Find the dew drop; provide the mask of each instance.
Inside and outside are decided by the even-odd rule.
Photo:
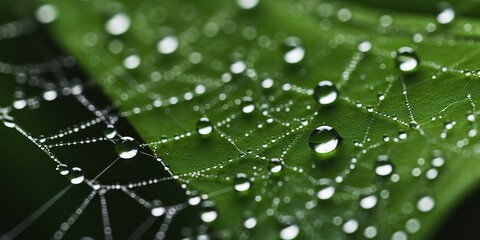
[[[295,239],[298,235],[300,231],[300,230],[299,226],[295,223],[291,221],[288,222],[281,225],[283,225],[283,226],[279,234],[280,239],[284,240],[288,240]]]
[[[378,200],[376,196],[374,195],[368,195],[360,200],[360,206],[364,209],[370,209],[376,206]]]
[[[112,125],[107,125],[106,129],[104,131],[104,136],[109,139],[113,139],[117,134],[117,132],[114,126]]]
[[[68,177],[71,183],[76,185],[82,183],[84,180],[84,175],[82,169],[78,167],[73,167],[68,174]]]
[[[372,47],[372,43],[370,41],[366,40],[364,40],[359,43],[357,47],[358,51],[363,52],[361,53],[366,53],[370,51]]]
[[[137,55],[130,55],[124,59],[123,64],[126,69],[134,69],[138,67],[140,65],[141,61],[140,57]]]
[[[314,90],[314,97],[319,104],[323,105],[327,105],[333,103],[337,98],[339,94],[339,92],[335,85],[332,82],[328,81],[320,81]]]
[[[270,160],[268,166],[270,172],[275,174],[280,172],[283,168],[283,165],[279,158],[273,158],[271,159]]]
[[[230,67],[230,71],[235,74],[239,74],[245,71],[247,66],[246,65],[244,61],[239,60],[239,61],[234,62]]]
[[[237,173],[233,181],[234,187],[234,189],[238,192],[244,192],[250,189],[250,188],[252,184],[250,180],[246,174],[244,173]]]
[[[295,64],[299,62],[304,58],[305,54],[305,50],[303,47],[300,39],[296,37],[289,37],[284,40],[285,53],[283,58],[285,62],[291,64]]]
[[[2,117],[3,124],[7,127],[10,128],[15,128],[16,126],[16,124],[13,117],[6,115]]]
[[[365,228],[364,232],[364,236],[369,239],[371,239],[375,237],[376,237],[377,233],[377,228],[374,226],[369,226]]]
[[[69,173],[69,169],[67,165],[61,164],[59,165],[57,165],[56,169],[61,175],[65,176]]]
[[[242,9],[251,9],[258,5],[258,4],[260,0],[236,0],[238,6]]]
[[[354,233],[357,229],[358,229],[359,225],[358,221],[355,219],[351,219],[344,223],[344,224],[342,228],[345,233],[350,234]]]
[[[120,139],[115,145],[115,150],[119,157],[125,159],[129,159],[135,157],[138,152],[138,143],[131,137],[125,136]]]
[[[165,208],[160,200],[156,200],[152,201],[152,207],[151,212],[152,216],[156,217],[160,217],[161,216],[165,213],[166,209]]]
[[[130,28],[131,22],[129,16],[123,13],[118,13],[108,20],[105,26],[107,32],[113,35],[120,35],[124,33]]]
[[[386,155],[381,155],[376,158],[375,167],[375,173],[379,176],[386,176],[390,175],[393,171],[394,167],[390,160],[390,158]]]
[[[417,203],[417,209],[422,212],[427,212],[431,211],[434,207],[435,206],[435,202],[433,198],[430,196],[425,196],[421,198],[420,198],[418,202]]]
[[[247,229],[252,229],[256,226],[257,222],[256,218],[252,217],[247,218],[244,222],[244,227]]]
[[[201,201],[201,198],[197,192],[192,192],[189,196],[189,197],[188,201],[189,205],[194,206],[198,205]]]
[[[211,134],[213,131],[213,126],[209,118],[205,117],[201,117],[197,122],[196,127],[197,133],[203,136],[207,136]]]
[[[318,153],[323,154],[329,153],[335,150],[342,139],[340,135],[338,134],[336,130],[329,126],[320,126],[315,129],[309,136],[309,145],[314,151]]]
[[[48,24],[46,23],[50,23],[56,20],[58,16],[58,12],[57,8],[53,5],[49,4],[46,4],[41,6],[36,10],[35,15],[36,19],[41,23]]]
[[[174,52],[175,52],[179,45],[178,39],[176,37],[172,36],[167,36],[160,40],[157,44],[157,50],[159,53],[166,54],[170,54]]]
[[[454,20],[455,16],[455,11],[449,3],[445,2],[441,2],[437,5],[438,13],[436,19],[439,24],[448,24],[452,22]]]
[[[398,133],[398,137],[400,140],[404,140],[407,139],[408,135],[407,134],[404,130],[400,130]]]
[[[395,61],[397,68],[402,72],[406,73],[410,73],[415,72],[418,68],[418,67],[420,60],[419,58],[412,48],[408,47],[403,47],[398,50],[396,54]]]
[[[245,97],[242,99],[241,106],[242,112],[247,114],[252,113],[255,109],[255,105],[252,98],[250,97]]]
[[[321,200],[327,200],[331,198],[334,195],[335,191],[335,187],[332,185],[331,180],[327,179],[321,179],[319,187],[319,191],[317,193],[317,198]]]
[[[212,201],[203,201],[201,205],[202,208],[200,216],[203,222],[209,223],[214,221],[218,216],[218,213]]]

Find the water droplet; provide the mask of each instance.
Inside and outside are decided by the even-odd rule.
[[[13,117],[6,115],[2,117],[2,120],[5,126],[9,128],[15,128],[16,126],[16,124]]]
[[[364,40],[359,43],[357,47],[358,51],[365,53],[369,52],[370,51],[372,47],[372,43],[370,41],[366,40]]]
[[[131,22],[129,16],[123,13],[118,13],[108,20],[105,26],[107,32],[113,35],[120,35],[124,33],[130,28]]]
[[[70,171],[68,175],[68,177],[71,183],[74,184],[79,184],[83,182],[84,180],[84,175],[82,169],[78,167],[73,167]]]
[[[269,163],[268,167],[270,172],[276,174],[274,173],[278,173],[282,170],[283,166],[282,162],[277,158],[272,158],[269,162]]]
[[[436,19],[439,24],[448,24],[454,20],[455,16],[455,11],[449,3],[445,2],[441,2],[437,5],[438,13]]]
[[[338,134],[336,130],[329,126],[320,126],[315,129],[309,136],[309,145],[314,151],[318,153],[323,154],[329,153],[335,150],[342,139],[340,135]]]
[[[418,232],[419,229],[420,231],[421,225],[421,224],[419,220],[414,218],[413,219],[409,219],[406,223],[405,227],[408,232],[410,233],[414,233]]]
[[[304,58],[305,54],[305,50],[303,47],[300,39],[296,37],[289,37],[284,40],[285,53],[284,56],[284,61],[290,64],[295,64],[299,62]]]
[[[344,223],[344,224],[342,228],[345,233],[350,234],[354,233],[357,229],[358,229],[359,225],[358,221],[355,219],[351,219]]]
[[[321,200],[327,200],[331,198],[334,194],[335,192],[335,188],[332,184],[331,180],[327,179],[321,179],[320,181],[319,190],[317,193],[317,198]]]
[[[117,134],[117,132],[114,126],[112,125],[107,125],[106,129],[104,131],[104,136],[109,139],[113,139]]]
[[[258,5],[258,4],[260,0],[238,0],[236,1],[238,6],[243,9],[251,9]]]
[[[140,65],[141,61],[140,57],[137,55],[130,55],[124,59],[123,64],[126,69],[134,69],[138,67]]]
[[[209,223],[214,221],[218,216],[218,213],[212,201],[205,201],[201,203],[202,208],[200,216],[203,222]]]
[[[56,7],[54,5],[50,4],[46,4],[41,6],[36,10],[35,15],[36,19],[41,23],[48,24],[46,23],[50,23],[56,20],[58,16],[58,11]]]
[[[266,77],[268,78],[266,78],[262,81],[261,86],[265,89],[269,89],[273,86],[274,82],[272,78]]]
[[[393,171],[394,167],[390,160],[390,158],[386,155],[381,155],[376,158],[375,167],[375,173],[380,176],[386,176],[390,175]]]
[[[417,203],[417,209],[422,212],[427,212],[431,211],[434,207],[435,206],[435,202],[433,198],[430,196],[425,196],[421,198],[420,198],[418,202]]]
[[[65,176],[69,173],[69,169],[67,165],[61,164],[59,165],[57,165],[56,169],[61,175]]]
[[[365,228],[364,232],[364,236],[369,239],[376,237],[377,233],[377,228],[374,226],[369,226]]]
[[[249,190],[252,184],[250,180],[246,174],[244,173],[237,173],[233,181],[235,191],[242,192]]]
[[[242,101],[241,106],[242,112],[247,114],[252,113],[255,109],[255,105],[252,98],[250,97],[245,97],[241,99],[243,100]]]
[[[445,159],[441,156],[434,156],[431,161],[432,166],[436,167],[440,167],[444,165],[445,163]]]
[[[337,98],[339,94],[339,92],[335,85],[332,82],[328,81],[320,81],[314,90],[314,97],[319,104],[323,105],[327,105],[333,103]]]
[[[156,200],[152,201],[152,207],[151,212],[152,216],[156,217],[160,217],[161,216],[165,213],[166,209],[165,208],[160,200]]]
[[[408,238],[407,234],[403,231],[398,231],[394,233],[393,234],[391,238],[391,240],[407,240]]]
[[[247,229],[252,229],[256,226],[257,222],[256,218],[252,217],[247,218],[244,222],[244,227]]]
[[[157,50],[159,53],[166,54],[170,54],[174,52],[175,52],[179,45],[178,39],[176,37],[172,36],[167,36],[160,40],[157,44]]]
[[[124,159],[129,159],[135,157],[138,152],[138,147],[139,147],[136,141],[131,137],[125,136],[120,139],[115,145],[115,150],[116,152],[119,156],[120,157]]]
[[[244,61],[239,60],[239,61],[234,62],[230,67],[230,71],[235,74],[239,74],[245,71],[247,66],[246,65]]]
[[[282,224],[282,229],[280,230],[279,237],[283,240],[288,240],[295,239],[298,235],[300,231],[300,229],[298,225],[294,222],[290,220]]]
[[[370,195],[366,196],[360,200],[360,206],[365,209],[370,209],[376,206],[378,200],[376,196],[374,195]]]
[[[189,205],[194,206],[198,205],[201,201],[201,199],[200,195],[196,192],[191,192],[193,193],[190,193],[188,201]]]
[[[412,48],[408,47],[403,47],[398,50],[396,54],[395,61],[397,68],[402,72],[407,73],[411,73],[416,71],[418,67],[420,60],[419,58]]]
[[[400,130],[398,133],[398,137],[400,140],[404,140],[407,139],[408,135],[407,134],[404,130]]]
[[[198,121],[196,125],[197,133],[203,136],[207,136],[211,134],[213,131],[213,126],[210,120],[206,117],[201,117]]]

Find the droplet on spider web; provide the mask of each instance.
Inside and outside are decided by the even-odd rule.
[[[211,134],[213,131],[213,126],[209,118],[205,117],[201,117],[197,122],[196,127],[197,133],[203,136],[207,136]]]
[[[370,209],[374,207],[377,203],[378,200],[376,196],[374,195],[368,195],[364,197],[360,200],[360,206],[364,209]]]
[[[172,36],[166,36],[157,43],[157,50],[159,53],[166,54],[170,54],[174,52],[175,52],[179,45],[178,39],[176,37]]]
[[[311,149],[318,153],[322,154],[326,154],[331,152],[335,150],[342,139],[336,130],[329,126],[321,126],[312,131],[309,137],[309,145]]]
[[[449,3],[445,2],[440,2],[437,6],[438,13],[436,19],[439,24],[443,24],[443,25],[451,23],[454,20],[455,16],[455,11],[451,5]]]
[[[366,53],[370,51],[372,47],[372,43],[371,42],[367,40],[364,40],[360,42],[359,43],[357,47],[358,51],[363,52],[361,53]]]
[[[242,112],[248,114],[252,113],[255,109],[255,104],[252,98],[250,97],[244,97],[243,99],[242,97],[241,108]]]
[[[317,85],[314,90],[314,97],[319,104],[323,105],[327,105],[332,103],[335,102],[339,94],[339,92],[335,85],[332,82],[328,81],[322,81],[317,84]]]
[[[242,9],[251,9],[257,6],[260,0],[238,0],[236,1],[238,6]]]
[[[283,165],[280,159],[276,158],[271,158],[273,159],[270,159],[268,166],[270,172],[274,174],[277,174],[282,170],[283,166]]]
[[[14,118],[8,115],[6,115],[2,117],[3,124],[7,127],[10,128],[15,128],[16,126],[16,124]]]
[[[115,150],[119,157],[125,159],[130,159],[136,156],[138,152],[138,143],[132,137],[126,136],[124,137],[123,137],[115,143]]]
[[[430,196],[425,196],[421,198],[420,198],[417,203],[417,209],[422,212],[428,212],[432,210],[434,208],[435,204],[435,200]]]
[[[346,221],[343,226],[342,229],[345,233],[350,234],[354,233],[358,228],[359,226],[358,220],[354,219],[349,219],[351,220]]]
[[[109,139],[113,139],[117,134],[117,132],[114,126],[110,124],[109,124],[104,131],[104,136]]]
[[[64,176],[68,174],[69,173],[69,169],[67,165],[63,164],[58,164],[60,165],[57,165],[56,169],[60,174]]]
[[[245,173],[237,173],[233,181],[234,187],[234,189],[238,192],[244,192],[250,189],[252,183],[249,178]]]
[[[71,183],[76,185],[82,183],[84,180],[84,175],[82,169],[78,167],[74,167],[69,171],[68,176],[68,177]]]
[[[375,173],[379,176],[387,176],[391,174],[393,172],[394,168],[394,167],[391,161],[390,160],[389,156],[385,155],[380,155],[376,158],[375,167]]]
[[[245,219],[244,223],[244,227],[247,229],[252,229],[256,226],[257,222],[257,219],[253,217],[249,217]]]
[[[105,28],[108,33],[112,35],[120,35],[124,33],[130,28],[131,22],[130,17],[124,13],[118,13],[114,15],[106,22]]]
[[[317,194],[317,198],[321,200],[327,200],[331,198],[334,194],[336,190],[335,187],[330,179],[321,179],[320,182]]]
[[[188,201],[189,205],[194,206],[198,205],[201,201],[201,199],[200,195],[196,192],[191,192],[189,195]]]
[[[203,201],[201,205],[202,209],[201,210],[200,216],[203,222],[209,223],[212,222],[217,219],[218,215],[218,213],[213,202],[209,201]]]
[[[41,6],[36,10],[35,15],[36,19],[41,23],[45,24],[50,23],[56,20],[58,16],[58,11],[56,7],[54,5],[50,4],[46,4]]]
[[[416,71],[417,70],[420,63],[420,60],[418,56],[412,48],[408,47],[401,47],[396,53],[395,60],[395,64],[400,71],[404,73],[412,73]]]
[[[296,222],[291,219],[291,216],[290,218],[282,222],[281,225],[282,227],[279,233],[279,235],[280,239],[285,240],[290,240],[295,239],[298,235],[300,231],[300,228]]]
[[[296,37],[289,37],[284,40],[284,45],[285,51],[284,56],[283,58],[286,63],[293,64],[300,63],[298,62],[302,61],[305,55],[305,51],[304,47],[303,47],[300,39]]]
[[[151,212],[152,216],[156,217],[160,217],[161,216],[165,213],[166,209],[165,208],[160,200],[154,200],[153,202],[152,200],[152,205]]]

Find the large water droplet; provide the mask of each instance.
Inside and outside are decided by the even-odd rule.
[[[252,98],[250,97],[245,97],[241,99],[243,100],[242,101],[241,106],[242,112],[247,114],[252,113],[255,109],[255,105]]]
[[[106,129],[104,131],[104,136],[109,139],[113,139],[117,134],[117,132],[114,126],[112,125],[107,125]]]
[[[235,190],[239,192],[243,192],[248,190],[251,186],[252,184],[250,180],[246,174],[244,173],[237,173],[233,181],[234,187]]]
[[[300,39],[296,37],[289,37],[284,40],[285,53],[284,56],[284,61],[288,63],[293,64],[300,62],[304,58],[305,54],[305,50],[303,47]]]
[[[445,2],[440,2],[437,6],[438,10],[438,14],[436,18],[437,22],[440,24],[448,24],[454,20],[455,16],[455,11],[449,3]]]
[[[73,167],[70,171],[68,175],[68,177],[71,183],[74,184],[79,184],[83,182],[84,180],[84,175],[82,169],[78,167]]]
[[[152,202],[152,207],[151,212],[152,216],[157,217],[161,216],[165,213],[166,209],[165,208],[160,200],[155,200],[153,201]]]
[[[218,217],[218,213],[212,201],[203,201],[201,207],[202,205],[202,208],[200,216],[202,220],[203,221],[207,223],[212,222]]]
[[[132,137],[124,136],[126,137],[122,137],[115,145],[115,148],[116,152],[119,156],[120,157],[124,159],[129,159],[135,157],[138,152],[138,143]]]
[[[337,99],[339,92],[335,85],[332,82],[328,81],[320,81],[314,90],[314,97],[318,103],[322,104],[323,105],[327,105],[332,103]]]
[[[419,57],[417,55],[412,48],[408,47],[402,47],[397,51],[395,59],[395,63],[398,69],[402,72],[407,73],[411,73],[416,71],[419,65],[420,61]]]
[[[177,38],[173,36],[167,36],[159,41],[157,44],[157,50],[159,53],[166,54],[170,54],[174,52],[178,47],[179,43]]]
[[[201,117],[198,121],[196,125],[197,133],[203,136],[207,136],[211,134],[213,131],[213,126],[210,120],[206,117]]]
[[[342,138],[341,137],[337,132],[336,130],[329,126],[321,126],[319,127],[318,127],[310,134],[309,139],[309,146],[318,153],[323,154],[329,153],[335,150],[340,142]]]
[[[300,229],[298,225],[294,222],[292,221],[288,221],[284,223],[283,224],[281,231],[280,229],[279,237],[283,240],[288,240],[295,239],[298,235],[300,231]]]
[[[282,170],[283,166],[283,165],[280,159],[276,158],[272,158],[269,162],[269,163],[268,167],[270,172],[275,174],[280,172]]]
[[[124,33],[130,28],[131,22],[129,16],[123,13],[118,13],[108,20],[105,26],[107,32],[113,35],[120,35]]]
[[[389,156],[385,155],[381,155],[376,158],[375,167],[375,173],[380,176],[386,176],[390,175],[393,171],[394,167],[390,160]]]
[[[331,180],[327,179],[321,179],[320,181],[319,190],[317,193],[317,198],[321,200],[327,200],[331,198],[334,194],[335,192],[335,188],[332,184]]]

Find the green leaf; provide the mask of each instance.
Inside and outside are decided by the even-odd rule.
[[[423,239],[431,234],[453,206],[478,183],[479,175],[477,125],[476,119],[480,88],[477,68],[479,20],[466,17],[476,4],[468,2],[453,5],[457,15],[451,23],[444,25],[436,23],[436,2],[427,0],[413,12],[408,11],[414,5],[410,2],[361,1],[367,4],[335,1],[262,1],[252,9],[243,9],[234,1],[126,1],[121,3],[110,1],[72,1],[50,0],[59,11],[59,18],[49,26],[54,36],[72,54],[122,111],[144,140],[189,190],[205,193],[215,204],[220,216],[211,224],[221,238],[235,238],[272,239],[296,235],[293,228],[285,229],[285,224],[292,223],[299,226],[298,239],[323,239],[364,238],[375,227],[378,239]],[[308,140],[312,130],[323,125],[332,126],[343,138],[333,154],[327,157],[315,153],[309,146]],[[405,74],[398,70],[394,62],[395,51],[404,46],[412,47],[421,60],[417,70],[414,74]],[[333,82],[339,90],[339,98],[329,106],[319,105],[312,95],[316,85],[324,79]],[[284,61],[286,50],[284,40],[291,36],[299,38],[306,54],[299,64],[289,64]],[[115,16],[122,16],[131,22],[123,34],[108,34],[106,24]],[[394,167],[392,175],[384,177],[375,174],[376,158],[386,154]],[[196,132],[196,123],[202,117],[208,117],[214,125],[214,132],[205,138]],[[165,54],[157,51],[159,41],[169,36],[175,37],[179,44],[173,53]],[[253,185],[245,192],[234,191],[234,178],[239,173],[246,173]],[[331,198],[322,201],[316,196],[327,178],[336,190]],[[242,100],[246,95],[253,99],[255,110],[250,114],[242,113]],[[269,161],[278,157],[284,165],[279,175],[269,172]],[[379,201],[369,210],[361,206],[361,199],[372,194]],[[253,216],[258,222],[252,230],[244,229],[244,220]],[[363,40],[372,43],[371,51],[361,52],[357,47]],[[271,88],[262,87],[263,80],[268,77],[274,80]],[[246,69],[239,74],[231,72],[240,67],[238,61],[246,64]],[[110,32],[123,32],[121,19],[118,26],[111,26]],[[436,156],[445,159],[444,165],[433,163]],[[388,15],[378,5],[389,5]],[[408,135],[405,140],[400,136],[403,131]]]

